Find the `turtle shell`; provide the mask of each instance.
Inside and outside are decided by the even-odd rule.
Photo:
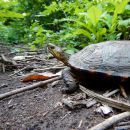
[[[97,44],[93,44],[89,45],[82,50],[75,54],[70,57],[69,62],[70,66],[73,68],[84,71],[93,72],[97,72],[105,74],[112,76],[127,77],[127,78],[130,77],[130,41],[109,41],[105,42],[102,42]]]

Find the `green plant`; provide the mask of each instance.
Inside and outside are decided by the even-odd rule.
[[[50,34],[50,38],[49,40],[53,42],[57,42],[63,44],[68,48],[78,48],[86,46],[87,44],[100,42],[106,40],[126,39],[126,34],[122,34],[127,30],[128,30],[128,25],[125,26],[124,31],[121,30],[121,20],[124,21],[128,19],[123,19],[127,11],[128,14],[128,0],[117,0],[115,1],[111,0],[93,1],[85,0],[87,1],[79,1],[77,0],[74,2],[65,1],[61,2],[62,1],[53,3],[46,7],[44,11],[43,12],[44,16],[52,15],[52,14],[57,12],[58,13],[60,9],[63,12],[64,16],[63,18],[53,20],[52,23],[48,23],[59,27],[59,31],[54,33]],[[57,38],[57,41],[54,39]]]
[[[108,1],[103,1],[99,3],[97,3],[89,8],[87,12],[77,13],[77,16],[75,20],[76,29],[75,27],[73,33],[75,35],[83,35],[87,37],[89,41],[95,43],[105,40],[115,40],[119,38],[120,38],[119,35],[120,32],[117,32],[120,18],[120,16],[118,15],[123,14],[123,13],[127,4],[128,4],[128,0],[123,0],[125,1],[114,1],[116,2]]]
[[[73,53],[87,45],[93,43],[109,40],[126,39],[130,39],[129,33],[130,31],[130,17],[129,19],[130,12],[130,0],[74,0],[76,1],[70,0],[62,0],[64,1],[58,0],[54,1],[48,0],[28,0],[30,1],[22,0],[15,0],[12,2],[10,1],[6,3],[2,0],[0,3],[0,18],[1,16],[0,25],[0,39],[4,42],[20,43],[23,42],[29,45],[33,48],[40,47],[49,42],[55,43],[56,44],[60,44],[68,53]]]

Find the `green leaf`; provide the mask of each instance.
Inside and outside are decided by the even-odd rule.
[[[56,2],[53,2],[48,6],[45,5],[45,10],[41,13],[46,16],[49,15],[54,12],[58,10],[58,6]]]
[[[91,38],[91,34],[87,31],[83,29],[77,29],[76,31],[75,29],[74,35],[81,34],[89,38],[90,40]]]
[[[129,25],[130,27],[130,18],[125,20],[120,20],[119,22],[119,26],[123,26],[127,28]]]
[[[103,40],[103,35],[106,34],[106,28],[101,28],[103,29],[98,29],[100,30],[96,33],[96,37],[98,43],[99,42]]]
[[[23,18],[25,16],[19,13],[14,12],[5,10],[0,10],[0,17],[5,17],[18,18]]]
[[[129,0],[124,0],[118,3],[116,3],[115,8],[115,13],[119,14],[123,13],[124,10]]]
[[[94,6],[92,6],[87,12],[87,14],[94,26],[96,26],[102,14],[102,12],[98,7]]]
[[[130,14],[130,5],[127,5],[125,8],[125,12],[124,13],[126,14]]]
[[[123,12],[128,2],[128,0],[124,0],[120,2],[116,2],[115,5],[115,9],[114,14],[112,20],[112,24],[110,30],[110,32],[115,32],[116,29],[118,24],[118,14],[124,13]],[[119,7],[120,7],[120,8],[119,9]]]

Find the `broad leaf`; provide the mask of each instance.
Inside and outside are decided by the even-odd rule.
[[[87,14],[94,26],[95,25],[96,26],[102,14],[102,12],[98,7],[94,6],[93,6],[86,12],[89,14]]]
[[[91,38],[91,34],[87,31],[83,29],[79,29],[75,30],[75,33],[73,34],[81,34],[89,38],[90,40]]]
[[[13,11],[0,10],[0,17],[5,17],[18,18],[23,18],[25,16],[19,13],[13,12],[11,12]]]

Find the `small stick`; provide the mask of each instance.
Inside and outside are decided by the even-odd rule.
[[[11,76],[12,76],[24,70],[31,65],[28,65],[23,68],[17,71],[10,75]]]
[[[61,119],[61,121],[65,119],[67,116],[71,114],[71,112],[66,112],[68,113],[64,115]]]
[[[7,59],[4,54],[1,54],[1,58],[0,61],[5,64],[10,64],[14,66],[18,65],[17,64],[15,61]]]
[[[118,92],[119,92],[119,89],[116,89],[112,91],[106,94],[107,93],[103,94],[103,96],[108,97],[109,97]]]
[[[64,99],[63,97],[62,102],[70,108],[73,109],[77,106],[80,105],[84,105],[88,108],[92,106],[98,102],[94,99],[92,98],[87,99],[89,100],[84,100],[74,101],[68,98],[69,99]],[[108,97],[114,94],[120,90],[118,89],[112,91],[111,92],[106,94],[107,93],[102,94],[107,97]]]
[[[129,130],[130,129],[130,125],[124,125],[126,126],[121,126],[115,127],[115,130]]]
[[[121,84],[120,87],[121,93],[124,98],[128,98],[128,97],[124,88]]]
[[[47,115],[49,112],[50,111],[45,111],[47,112],[43,113],[43,117]]]
[[[106,97],[96,93],[80,85],[80,89],[89,96],[95,98],[95,100],[96,100],[104,104],[108,104],[108,105],[113,107],[116,108],[121,109],[126,111],[130,111],[130,104],[128,103],[123,102],[119,101],[109,98]]]
[[[130,117],[130,112],[123,112],[123,113],[116,115],[113,116],[107,119],[103,122],[89,129],[90,130],[104,130],[116,123],[128,117]]]
[[[79,128],[80,128],[83,122],[83,120],[80,120],[78,127]]]
[[[95,99],[91,98],[86,102],[86,107],[88,108],[96,104],[97,102]],[[116,89],[106,94],[106,93],[102,94],[104,95],[102,96],[109,97],[118,92],[119,92],[119,89]]]
[[[44,71],[45,71],[53,69],[53,70],[58,69],[64,69],[65,67],[66,66],[61,67],[55,66],[54,67],[50,67],[42,69],[34,69],[34,71],[38,72],[41,71],[39,72]]]
[[[4,63],[2,63],[2,68],[4,74],[5,72],[5,67]]]
[[[32,85],[21,88],[16,89],[9,92],[3,93],[5,94],[0,94],[0,100],[4,99],[5,98],[19,93],[29,90],[39,87],[40,87],[48,83],[61,79],[61,77],[54,77],[56,78],[48,79],[49,80],[39,82]]]
[[[118,123],[119,126],[126,125],[128,125],[129,124],[130,126],[130,121],[126,121],[128,122],[122,122]]]

